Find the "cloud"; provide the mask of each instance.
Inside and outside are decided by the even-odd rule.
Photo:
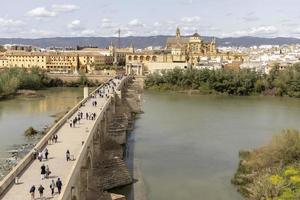
[[[56,12],[49,10],[48,10],[44,7],[38,7],[36,8],[31,10],[27,12],[27,15],[31,17],[40,18],[45,18],[54,17],[58,14]]]
[[[87,28],[83,26],[80,20],[73,20],[72,22],[68,24],[68,28],[72,31],[71,34],[72,36],[87,37],[92,36],[96,36],[96,31],[91,29],[87,29]]]
[[[128,24],[129,26],[136,27],[145,27],[145,23],[144,25],[140,20],[136,19],[131,20]]]
[[[181,22],[188,23],[196,23],[200,21],[202,19],[198,16],[193,16],[195,17],[185,17],[181,18]]]
[[[19,20],[12,19],[6,18],[1,18],[0,16],[0,33],[4,33],[2,34],[7,35],[9,34],[10,36],[12,35],[19,34],[24,28],[25,23],[23,21]]]
[[[76,11],[76,10],[80,9],[80,7],[76,5],[68,4],[56,4],[52,5],[51,9],[49,9],[45,7],[38,7],[33,9],[29,11],[28,11],[26,15],[32,17],[39,19],[44,18],[56,17],[59,13],[63,13]]]
[[[278,29],[276,27],[272,26],[259,26],[261,27],[256,27],[255,29],[255,27],[250,30],[250,34],[257,35],[269,35],[274,34],[278,32]]]
[[[81,31],[85,29],[82,25],[80,20],[76,20],[72,21],[69,25],[68,23],[68,28],[74,31]]]
[[[245,30],[240,30],[229,33],[224,33],[221,35],[226,37],[229,36],[239,37],[242,36],[262,36],[266,37],[271,36],[277,33],[278,31],[278,29],[274,26],[258,26],[260,27],[255,27]]]
[[[52,11],[57,13],[62,12],[72,12],[80,9],[80,7],[76,5],[68,4],[56,4],[52,5]]]
[[[16,27],[23,26],[24,24],[24,22],[20,20],[9,19],[5,18],[0,18],[0,26],[3,27]]]

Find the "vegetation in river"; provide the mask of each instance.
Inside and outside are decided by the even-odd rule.
[[[247,199],[256,200],[289,200],[300,199],[300,132],[296,130],[285,130],[273,137],[270,143],[256,150],[240,152],[240,160],[239,167],[232,181],[233,184],[237,185],[238,189]]]
[[[27,137],[32,136],[33,136],[39,133],[38,132],[38,131],[33,128],[34,127],[30,127],[24,132],[25,136],[29,136]]]
[[[204,70],[190,69],[186,70],[182,69],[177,69],[165,71],[161,73],[155,73],[148,76],[145,81],[145,88],[159,90],[195,90],[203,94],[220,93],[224,94],[245,96],[254,94],[258,94],[282,96],[300,97],[300,64],[296,64],[289,67],[285,70],[280,70],[278,66],[275,66],[268,75],[263,75],[247,69],[243,69],[238,71],[228,70],[214,70],[202,69]]]

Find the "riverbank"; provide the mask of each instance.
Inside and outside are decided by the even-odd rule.
[[[13,98],[19,95],[30,97],[36,97],[36,91],[53,87],[76,87],[85,86],[94,87],[100,84],[98,81],[92,81],[88,80],[86,76],[83,74],[79,76],[78,80],[74,81],[68,81],[70,82],[63,81],[57,78],[53,79],[48,77],[46,73],[36,68],[32,68],[28,70],[21,68],[8,68],[0,72],[0,100]]]
[[[299,199],[300,195],[300,169],[299,171],[300,163],[300,132],[296,130],[284,130],[279,134],[275,135],[269,143],[259,148],[252,151],[240,151],[240,158],[239,167],[232,181],[237,187],[239,192],[245,197],[253,200],[270,199]]]
[[[250,70],[244,69],[238,71],[228,70],[212,70],[204,69],[200,70],[196,69],[190,69],[186,70],[182,69],[177,69],[165,71],[148,75],[145,80],[145,88],[148,89],[162,91],[196,91],[202,94],[223,94],[237,96],[267,95],[274,96],[286,96],[300,98],[300,64],[296,64],[284,70],[280,70],[277,68],[272,69],[269,74],[260,74]]]

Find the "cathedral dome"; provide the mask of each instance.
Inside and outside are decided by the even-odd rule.
[[[200,38],[201,37],[197,32],[193,34],[192,37],[199,37]]]

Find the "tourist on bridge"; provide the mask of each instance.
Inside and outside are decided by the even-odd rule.
[[[35,200],[35,188],[36,190],[35,185],[33,185],[30,189],[31,199],[34,200]]]
[[[41,179],[43,180],[45,178],[46,172],[46,168],[44,164],[41,166]]]
[[[41,163],[43,158],[43,153],[40,151],[38,155],[38,159]]]
[[[34,148],[33,151],[33,158],[35,161],[38,155],[38,152],[36,148]]]
[[[56,187],[58,188],[58,192],[60,195],[61,192],[62,186],[62,182],[59,177],[56,182]]]
[[[54,192],[56,185],[54,180],[53,179],[50,185],[51,192],[52,198],[54,196]]]
[[[55,135],[53,135],[52,138],[52,143],[55,143]]]
[[[48,157],[49,153],[47,148],[46,147],[44,151],[45,159],[48,160]]]
[[[75,127],[75,125],[77,122],[77,117],[75,117],[75,119],[73,121],[73,127]]]
[[[53,137],[54,137],[54,142],[57,143],[58,139],[58,137],[56,133]]]
[[[66,153],[66,158],[67,162],[70,161],[70,151],[68,149]]]
[[[48,165],[47,164],[45,171],[46,169],[46,178],[49,178],[49,176],[51,173],[51,172]]]
[[[44,188],[41,184],[38,189],[40,195],[40,199],[43,199],[43,196]]]

